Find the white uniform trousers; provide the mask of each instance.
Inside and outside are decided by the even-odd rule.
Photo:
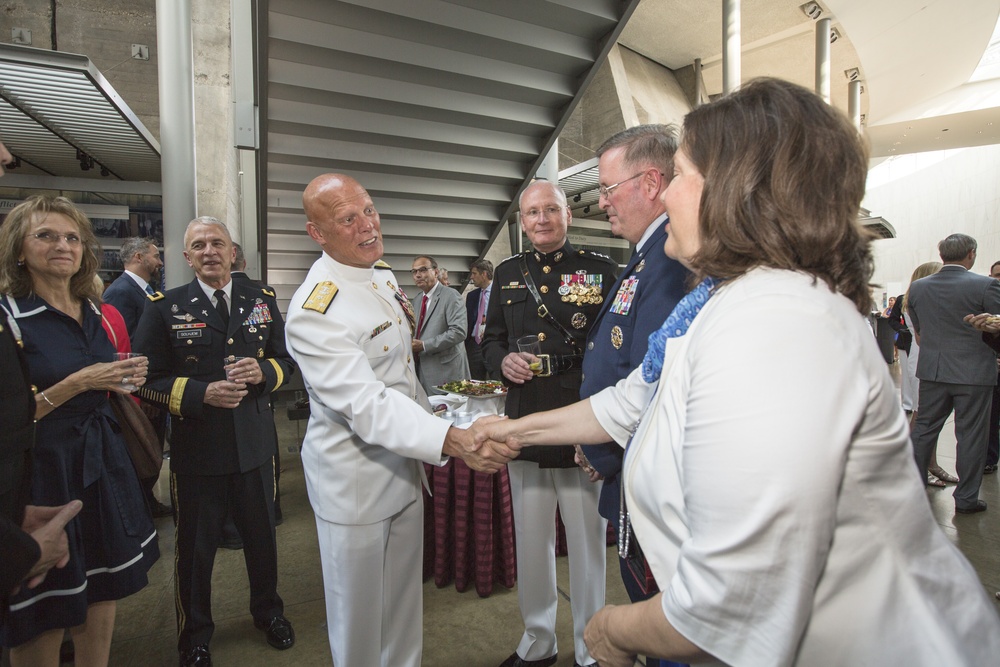
[[[581,665],[589,665],[595,662],[587,650],[583,637],[586,623],[605,603],[606,573],[606,539],[607,521],[598,514],[598,504],[602,483],[591,483],[581,468],[540,468],[536,463],[512,461],[508,464],[515,531],[519,603],[525,630],[516,651],[523,660],[541,660],[558,652],[555,630],[558,597],[555,558],[556,529],[555,518],[557,503],[566,532],[570,573],[570,598],[574,629],[575,662]]]
[[[331,523],[316,517],[325,592],[328,632],[333,661],[336,667],[368,666],[395,667],[420,667],[422,651],[422,591],[423,501],[419,498],[395,515],[378,523],[363,525],[347,525]]]

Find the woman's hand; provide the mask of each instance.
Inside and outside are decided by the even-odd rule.
[[[585,629],[584,638],[589,652],[597,661],[601,667],[632,667],[635,663],[637,656],[621,649],[614,644],[608,634],[608,622],[617,612],[615,605],[607,605],[596,613],[588,623]]]
[[[144,356],[138,356],[126,360],[110,362],[110,385],[98,388],[106,388],[111,391],[122,394],[129,394],[133,392],[139,387],[145,384],[148,371],[148,359]]]
[[[130,394],[136,388],[145,384],[148,368],[148,358],[141,356],[120,361],[97,363],[84,368],[71,375],[67,379],[78,384],[80,388],[79,392],[93,390],[100,390],[111,391],[122,394]]]

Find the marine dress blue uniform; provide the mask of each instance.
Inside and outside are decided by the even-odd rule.
[[[30,501],[40,506],[60,506],[76,498],[83,501],[83,509],[66,527],[71,558],[65,568],[50,570],[43,583],[33,589],[24,588],[11,599],[11,611],[0,633],[3,646],[17,646],[46,631],[84,624],[89,603],[117,600],[137,592],[147,584],[147,571],[159,556],[157,536],[106,392],[89,390],[74,397],[37,422]],[[111,359],[115,349],[103,328],[99,309],[88,302],[83,305],[83,326],[36,296],[2,299],[21,332],[32,381],[40,392],[87,366]]]

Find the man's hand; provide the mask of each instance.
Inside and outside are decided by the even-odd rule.
[[[412,351],[415,356],[418,355],[424,351],[424,345],[422,341],[418,339],[413,339],[411,343]]]
[[[247,395],[248,391],[245,384],[227,381],[218,381],[208,384],[203,402],[211,406],[228,409],[233,409],[237,407],[242,399]]]
[[[224,368],[227,374],[227,380],[233,383],[258,385],[264,381],[264,376],[259,363],[255,358],[247,357],[240,360],[234,363],[225,365]]]
[[[534,376],[529,367],[529,360],[519,352],[511,352],[502,360],[501,367],[501,371],[507,379],[516,384],[523,384]],[[532,355],[527,355],[529,359],[538,360]]]
[[[443,449],[443,454],[460,457],[470,468],[480,472],[494,473],[499,471],[508,462],[517,456],[520,448],[484,438],[481,443],[474,433],[475,425],[466,431],[455,427],[450,428],[446,437]]]
[[[77,499],[59,507],[43,507],[30,505],[25,508],[25,516],[21,527],[39,544],[41,555],[39,560],[27,575],[27,588],[34,588],[43,581],[48,571],[54,567],[63,568],[69,561],[68,541],[65,529],[66,524],[76,516],[83,507],[83,503]]]
[[[977,330],[992,334],[996,334],[1000,333],[1000,316],[987,313],[977,314],[970,314],[964,317],[964,321],[972,326]]]
[[[575,452],[574,457],[574,462],[586,472],[591,483],[604,479],[602,474],[597,471],[590,463],[586,456],[579,445],[574,445]]]

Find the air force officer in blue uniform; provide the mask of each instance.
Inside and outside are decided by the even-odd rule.
[[[611,137],[598,149],[600,186],[600,206],[606,212],[613,233],[633,243],[636,249],[611,291],[588,335],[583,363],[581,398],[586,398],[617,382],[641,364],[647,349],[648,336],[659,328],[684,294],[688,273],[680,263],[664,254],[666,214],[659,197],[671,180],[676,139],[671,128],[663,125],[644,125],[627,129]],[[582,447],[596,478],[598,473],[605,478],[599,502],[599,512],[617,528],[619,523],[620,493],[619,475],[624,451],[615,443]],[[644,591],[623,560],[619,559],[623,581],[633,603],[647,598],[653,593]]]

